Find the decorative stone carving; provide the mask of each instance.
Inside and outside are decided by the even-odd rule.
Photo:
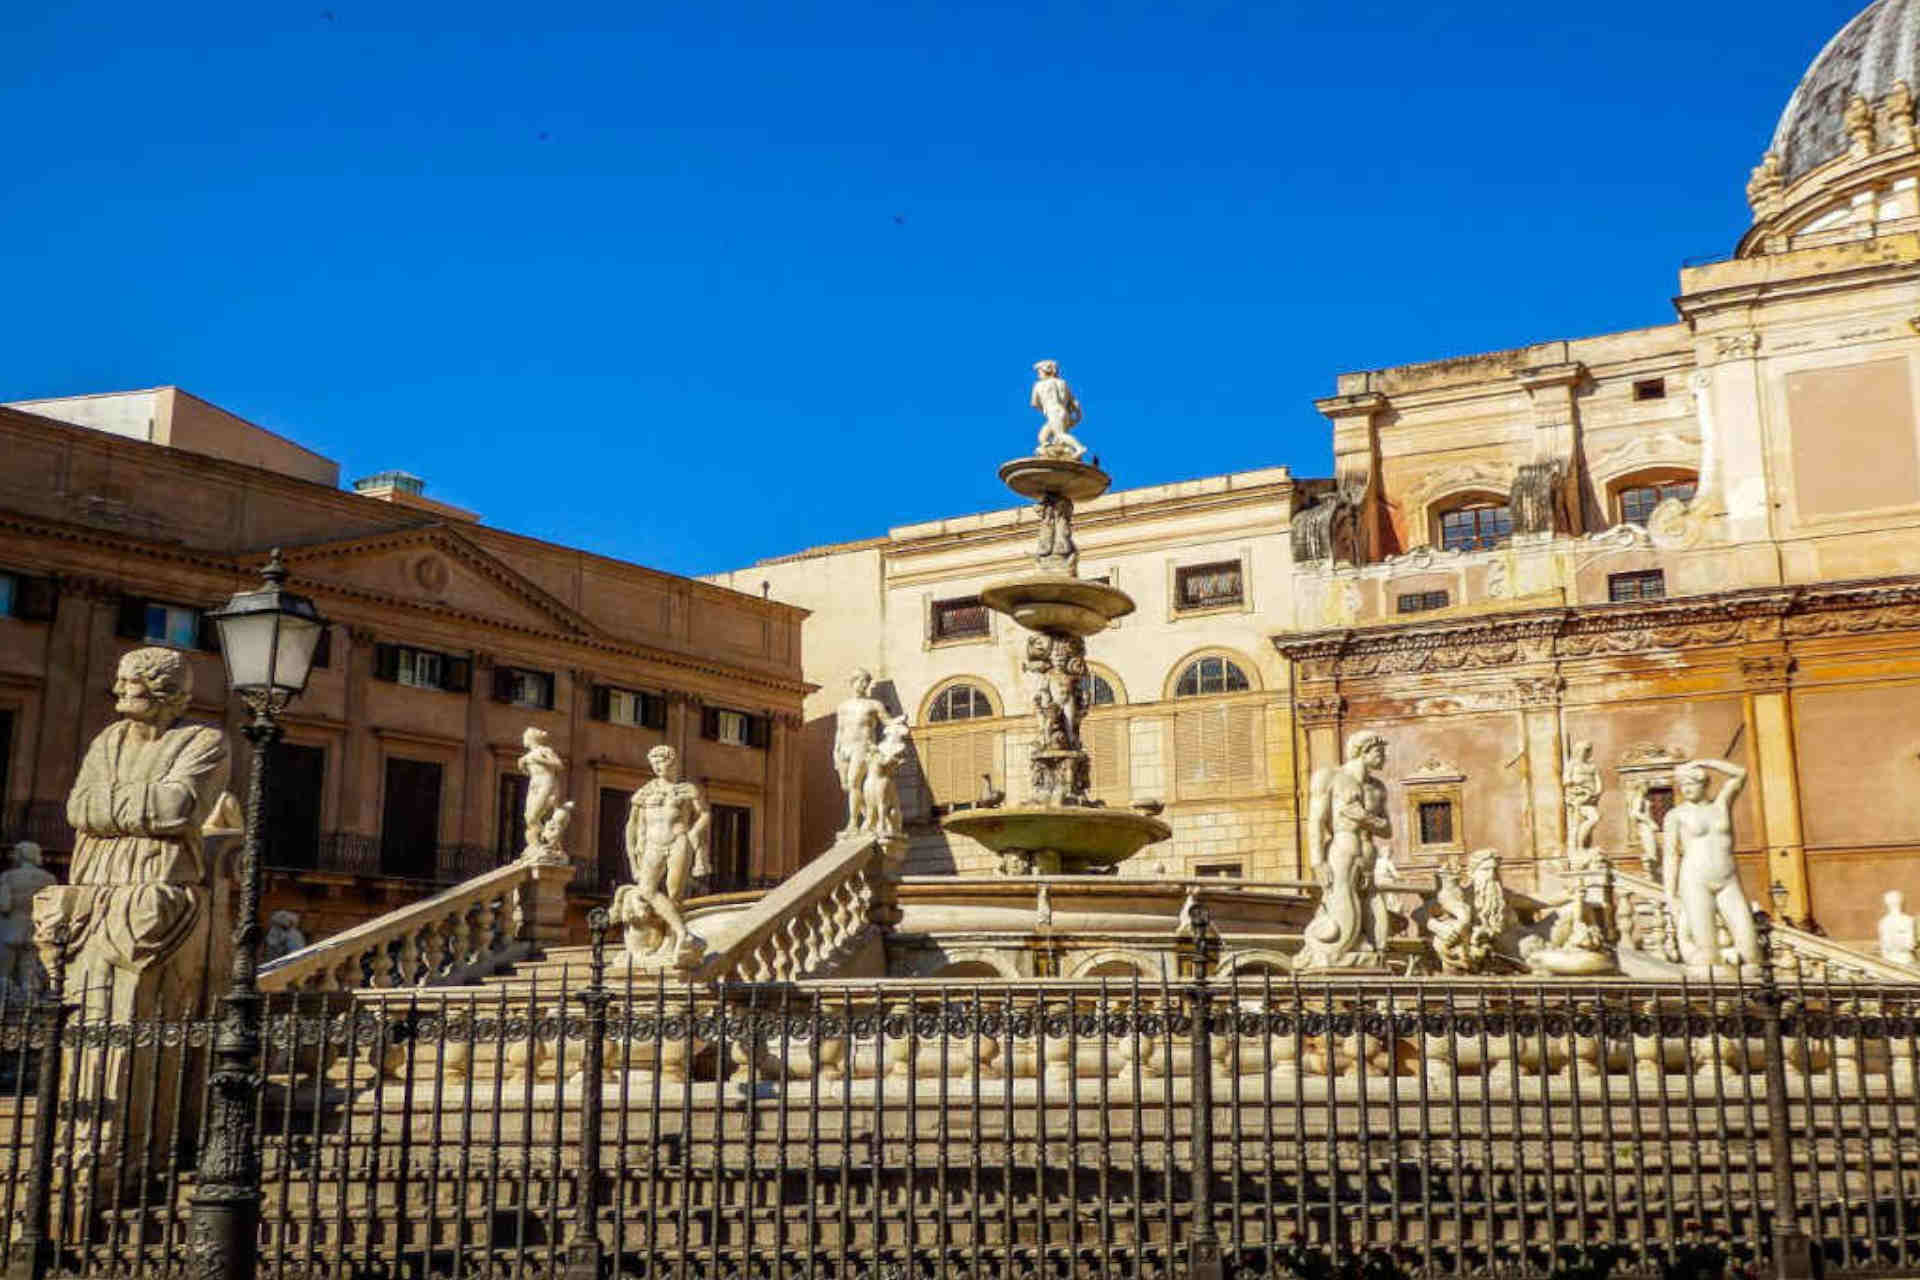
[[[847,821],[840,834],[844,836],[870,827],[867,812],[867,781],[873,756],[889,718],[887,706],[868,695],[872,682],[872,675],[863,668],[856,668],[848,678],[853,693],[836,708],[836,734],[834,744],[834,760],[847,805]]]
[[[1344,764],[1319,770],[1312,779],[1308,839],[1311,866],[1322,887],[1321,899],[1294,962],[1296,969],[1360,967],[1377,964],[1389,933],[1388,912],[1374,887],[1373,874],[1380,847],[1391,835],[1384,784],[1374,775],[1384,766],[1388,748],[1382,735],[1365,730],[1348,741]]]
[[[1053,805],[1085,804],[1090,783],[1089,759],[1082,742],[1080,728],[1086,705],[1085,678],[1088,674],[1084,639],[1068,635],[1030,635],[1023,664],[1036,723],[1036,737],[1029,759],[1034,803]]]
[[[292,910],[281,909],[273,912],[269,919],[269,926],[262,943],[260,958],[262,964],[270,963],[305,947],[308,941],[299,927],[300,916]]]
[[[897,773],[907,757],[910,728],[904,715],[886,720],[880,741],[869,753],[863,786],[865,793],[862,806],[862,828],[882,837],[897,837],[905,833],[897,782]]]
[[[1511,686],[1516,705],[1523,707],[1551,707],[1557,703],[1564,682],[1557,676],[1517,677]]]
[[[1850,155],[1855,159],[1871,154],[1875,148],[1875,128],[1874,115],[1871,104],[1861,95],[1856,93],[1849,98],[1844,109],[1843,124],[1850,141]]]
[[[1365,550],[1359,543],[1358,514],[1363,500],[1365,480],[1343,481],[1294,514],[1290,526],[1294,563],[1301,564],[1316,561],[1358,564],[1365,560]]]
[[[1072,499],[1063,494],[1043,493],[1037,503],[1039,529],[1034,557],[1036,565],[1041,571],[1076,576],[1078,564],[1077,546],[1074,540],[1072,522],[1074,507]]]
[[[1746,331],[1740,333],[1721,335],[1715,338],[1715,354],[1718,359],[1726,360],[1751,358],[1757,354],[1760,346],[1760,336],[1757,332]]]
[[[1082,419],[1081,407],[1070,386],[1060,375],[1057,362],[1049,359],[1036,362],[1034,368],[1037,378],[1030,393],[1030,405],[1045,416],[1036,451],[1040,456],[1079,461],[1087,450],[1070,432]]]
[[[1571,864],[1578,870],[1590,866],[1593,860],[1592,835],[1601,815],[1599,802],[1604,786],[1600,771],[1593,761],[1593,743],[1582,739],[1574,744],[1563,771],[1563,799],[1566,809],[1566,853]]]
[[[544,839],[544,831],[556,811],[563,788],[562,781],[566,766],[564,759],[551,747],[549,733],[537,727],[527,727],[522,736],[524,752],[517,761],[517,767],[529,778],[524,810],[524,857],[548,859],[564,851],[557,845],[551,845]]]
[[[1885,911],[1878,925],[1878,950],[1882,958],[1898,964],[1911,965],[1916,964],[1916,919],[1903,910],[1904,896],[1898,889],[1887,891],[1883,896]]]
[[[1500,875],[1499,854],[1491,848],[1475,851],[1468,866],[1469,883],[1463,887],[1453,864],[1444,864],[1439,871],[1440,886],[1428,910],[1427,927],[1442,972],[1457,974],[1483,973],[1494,952],[1495,943],[1512,923]]]
[[[1651,878],[1660,879],[1662,874],[1659,850],[1659,828],[1653,818],[1650,794],[1652,783],[1645,778],[1638,778],[1629,784],[1627,812],[1629,826],[1641,857],[1644,873]]]
[[[1760,692],[1784,690],[1788,686],[1795,664],[1793,659],[1785,655],[1759,655],[1740,658],[1739,663],[1743,681],[1750,690]]]
[[[1304,726],[1319,726],[1337,722],[1345,709],[1345,699],[1337,694],[1324,696],[1301,698],[1296,701],[1296,716]]]
[[[120,720],[101,732],[89,747],[68,800],[67,817],[76,833],[70,884],[43,887],[34,898],[35,937],[45,959],[51,960],[53,928],[63,922],[69,929],[66,953],[68,990],[88,991],[88,1015],[121,1021],[198,1016],[204,1012],[209,974],[225,974],[232,936],[214,910],[224,878],[206,857],[201,831],[223,793],[229,771],[228,745],[221,729],[182,720],[192,696],[192,670],[180,652],[149,646],[128,652],[120,661],[113,688]]]
[[[1779,194],[1783,186],[1783,172],[1779,155],[1769,149],[1763,156],[1760,164],[1752,170],[1746,189],[1747,196],[1751,209],[1757,214],[1761,213]]]
[[[1617,968],[1616,960],[1602,933],[1588,918],[1587,904],[1583,893],[1577,891],[1556,908],[1546,939],[1531,937],[1522,939],[1520,948],[1523,959],[1531,972],[1553,976],[1577,976],[1610,973]]]
[[[1737,965],[1758,965],[1761,959],[1756,929],[1740,884],[1734,853],[1733,803],[1744,786],[1749,772],[1743,767],[1720,759],[1699,758],[1680,765],[1674,775],[1680,798],[1666,817],[1663,832],[1663,884],[1674,919],[1682,957],[1691,969],[1706,973],[1729,961]],[[1727,779],[1715,796],[1708,797],[1709,773],[1719,773]],[[1726,929],[1732,944],[1724,953],[1717,942],[1720,926]]]
[[[0,874],[0,988],[21,999],[32,1000],[38,996],[43,986],[43,975],[33,947],[33,906],[36,895],[43,889],[58,882],[56,877],[41,866],[42,851],[38,843],[21,841],[12,846],[10,868]]]
[[[1035,927],[1037,931],[1050,931],[1053,921],[1053,910],[1049,886],[1043,883],[1038,888],[1035,907]]]
[[[1510,492],[1510,505],[1513,534],[1550,534],[1564,532],[1569,528],[1565,499],[1565,483],[1569,468],[1565,460],[1556,458],[1524,464],[1517,469]]]
[[[625,838],[634,883],[617,887],[609,914],[611,922],[624,926],[627,952],[631,963],[689,970],[706,950],[704,942],[689,932],[680,910],[691,877],[709,875],[707,841],[711,813],[700,787],[680,779],[678,755],[671,746],[659,745],[648,753],[648,763],[656,775],[633,794]]]

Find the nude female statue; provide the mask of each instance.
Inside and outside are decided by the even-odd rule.
[[[1723,921],[1732,939],[1732,950],[1742,964],[1757,965],[1761,960],[1757,931],[1740,882],[1734,854],[1733,804],[1747,780],[1748,770],[1727,761],[1707,758],[1686,762],[1674,772],[1681,799],[1666,816],[1663,831],[1663,883],[1676,924],[1682,955],[1690,966],[1711,968],[1720,958],[1717,954],[1718,923]],[[1715,797],[1708,799],[1709,772],[1721,773],[1727,780]]]
[[[517,761],[518,768],[529,778],[524,813],[525,846],[530,849],[541,846],[543,828],[556,807],[560,790],[560,780],[565,768],[565,760],[550,746],[550,735],[538,727],[528,727],[523,734],[524,753]]]

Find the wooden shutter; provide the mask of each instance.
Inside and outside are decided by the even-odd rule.
[[[999,758],[1000,731],[981,729],[931,734],[921,746],[923,770],[933,803],[943,805],[974,802],[979,798],[983,775],[991,776],[996,786],[1004,786]]]
[[[747,740],[750,747],[764,750],[770,747],[771,718],[766,716],[752,716],[748,718],[747,733]]]
[[[57,606],[57,581],[50,577],[23,577],[17,579],[12,615],[24,621],[48,622],[54,619]]]
[[[597,721],[606,721],[610,719],[610,689],[599,684],[591,687],[589,717]]]
[[[443,675],[442,688],[447,691],[464,693],[472,691],[472,657],[456,657],[446,656],[443,660]]]
[[[1105,800],[1110,804],[1126,804],[1131,799],[1128,720],[1123,715],[1090,716],[1085,723],[1084,739],[1091,756],[1091,787],[1097,798]]]
[[[315,647],[312,663],[313,667],[319,669],[329,668],[331,661],[331,642],[332,626],[323,626],[320,631],[319,637]]]
[[[491,697],[495,702],[510,703],[513,699],[513,690],[515,669],[502,665],[497,665],[492,669],[491,688]]]
[[[219,639],[218,626],[208,615],[207,611],[196,611],[196,646],[203,651],[219,652]]]
[[[1236,704],[1225,708],[1225,730],[1226,786],[1232,794],[1244,794],[1256,790],[1264,772],[1262,765],[1262,732],[1263,708],[1256,704]]]
[[[711,707],[702,707],[701,712],[701,738],[708,740],[718,740],[719,734],[719,709]]]
[[[1256,790],[1263,775],[1261,729],[1263,708],[1256,703],[1184,709],[1177,714],[1175,729],[1175,765],[1179,793],[1182,798],[1203,798],[1245,794]]]
[[[663,731],[667,728],[667,700],[661,695],[648,693],[640,695],[642,699],[640,720],[645,728]]]
[[[390,682],[398,681],[399,646],[390,644],[376,644],[374,648],[373,677],[379,680]]]
[[[127,639],[144,639],[146,632],[146,601],[132,597],[124,596],[119,600],[116,622],[115,633],[117,637]]]

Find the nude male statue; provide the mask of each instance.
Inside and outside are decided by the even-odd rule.
[[[1389,937],[1391,926],[1387,904],[1373,888],[1374,867],[1381,849],[1376,844],[1391,835],[1384,785],[1374,774],[1385,765],[1387,747],[1383,735],[1369,731],[1357,734],[1348,742],[1345,764],[1320,770],[1312,779],[1308,839],[1311,866],[1323,887],[1321,902],[1305,933],[1305,943],[1295,957],[1295,968],[1347,967],[1375,962]]]
[[[657,921],[665,930],[657,952],[676,955],[691,944],[697,951],[699,943],[689,932],[679,907],[691,875],[707,875],[707,839],[711,814],[698,785],[680,779],[677,754],[671,746],[655,746],[646,757],[656,776],[633,794],[625,839],[635,883],[618,889],[611,914],[615,921],[629,926],[629,953],[635,954],[633,929]]]
[[[1063,450],[1071,460],[1078,461],[1086,452],[1085,448],[1070,432],[1082,419],[1080,406],[1070,387],[1060,375],[1057,361],[1042,360],[1035,363],[1034,368],[1037,378],[1030,393],[1030,406],[1043,413],[1045,420],[1039,434],[1039,452],[1049,457]]]
[[[885,704],[869,696],[873,676],[865,669],[857,667],[848,679],[854,694],[840,703],[836,711],[836,731],[834,745],[834,761],[846,799],[848,820],[839,835],[851,835],[869,823],[866,799],[866,782],[873,754],[889,716]]]
[[[1663,829],[1663,883],[1677,927],[1682,955],[1691,966],[1710,967],[1718,960],[1718,923],[1724,921],[1740,963],[1756,965],[1761,961],[1757,932],[1740,883],[1734,855],[1733,804],[1749,776],[1745,768],[1720,759],[1702,758],[1679,765],[1674,777],[1682,798],[1667,814]],[[1720,773],[1728,779],[1714,798],[1707,798],[1710,771]]]
[[[1567,810],[1566,855],[1576,869],[1591,865],[1594,855],[1591,845],[1593,831],[1600,819],[1599,799],[1605,787],[1600,771],[1593,761],[1593,743],[1584,739],[1575,743],[1563,772],[1563,793]]]

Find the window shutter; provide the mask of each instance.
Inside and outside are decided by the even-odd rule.
[[[132,597],[124,596],[119,600],[115,633],[117,637],[128,639],[144,639],[146,631],[146,601]]]
[[[753,716],[748,718],[747,734],[748,746],[764,750],[769,748],[771,722],[768,716]]]
[[[399,647],[391,644],[375,644],[374,650],[373,675],[375,679],[390,682],[398,681]]]
[[[709,707],[702,707],[701,712],[701,738],[709,740],[717,740],[719,736],[719,712],[717,708]]]
[[[312,663],[314,668],[322,669],[330,667],[331,659],[331,644],[332,626],[322,626],[314,652]]]
[[[50,577],[21,577],[17,580],[14,604],[14,616],[25,621],[49,622],[54,619],[57,606],[57,581]]]
[[[642,694],[641,719],[644,727],[655,730],[664,731],[667,727],[667,701],[664,696],[655,694]]]
[[[443,690],[464,693],[472,691],[472,657],[447,657],[444,664]]]
[[[610,698],[611,690],[604,686],[594,685],[591,689],[589,717],[597,721],[607,721],[610,717]]]
[[[1089,717],[1085,729],[1086,744],[1092,756],[1091,787],[1097,796],[1112,803],[1126,803],[1130,797],[1130,770],[1127,750],[1130,737],[1127,718],[1119,715]]]
[[[929,736],[923,746],[922,755],[927,788],[935,805],[947,805],[972,798],[973,792],[964,790],[956,791],[954,777],[963,770],[956,766],[963,760],[970,763],[970,734],[940,734]]]
[[[964,780],[964,795],[978,798],[982,774],[990,776],[997,787],[1002,785],[999,751],[1000,733],[990,730],[979,730],[968,736],[972,739],[970,767]]]
[[[1239,794],[1255,789],[1263,774],[1261,725],[1263,708],[1257,705],[1241,704],[1225,708],[1225,782],[1232,793]]]
[[[495,702],[508,703],[512,701],[515,669],[501,665],[495,665],[492,670],[491,683],[491,697]]]
[[[199,649],[212,652],[218,652],[219,640],[217,624],[209,617],[207,611],[198,611],[196,615],[196,644]]]

